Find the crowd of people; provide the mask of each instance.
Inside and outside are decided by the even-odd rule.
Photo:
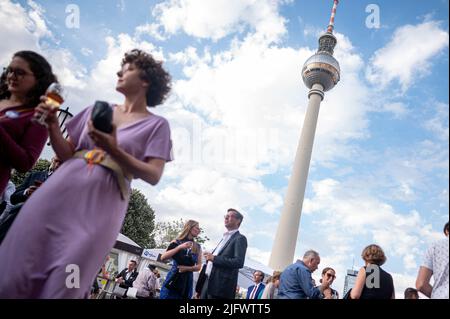
[[[128,267],[118,274],[115,281],[123,288],[139,288],[135,298],[155,298],[160,287],[160,299],[312,299],[340,299],[339,292],[331,287],[336,278],[336,272],[331,266],[322,269],[318,286],[311,275],[318,269],[321,259],[319,253],[313,250],[306,251],[302,259],[297,261],[282,271],[275,271],[267,279],[264,271],[258,270],[253,271],[253,284],[247,288],[245,296],[240,295],[238,283],[238,270],[243,267],[246,251],[246,238],[239,233],[239,227],[244,217],[236,209],[230,209],[225,217],[225,226],[227,231],[213,252],[203,252],[204,261],[202,264],[202,251],[200,245],[194,241],[200,232],[199,223],[192,220],[187,221],[179,236],[171,242],[166,251],[161,257],[161,261],[172,260],[171,268],[161,285],[154,275],[155,267],[152,265],[142,273],[136,273],[136,261],[130,261]],[[361,255],[364,265],[360,269],[353,286],[342,299],[395,299],[394,281],[391,275],[382,268],[387,258],[382,248],[374,243],[364,248]],[[432,299],[448,299],[448,222],[444,227],[445,238],[434,243],[428,250],[417,277],[416,288],[408,287],[404,292],[404,299],[419,299],[419,292]],[[200,272],[194,289],[193,272]],[[430,279],[434,275],[434,286],[430,285]],[[219,286],[221,290],[214,290]],[[227,283],[223,282],[226,277]]]
[[[87,298],[99,290],[97,281],[98,269],[114,245],[122,225],[128,206],[131,180],[137,178],[156,186],[162,175],[166,163],[172,160],[172,144],[168,120],[149,111],[148,107],[154,107],[162,103],[170,91],[170,76],[153,56],[141,50],[135,49],[126,53],[121,61],[116,90],[124,96],[123,104],[110,106],[111,130],[107,130],[93,118],[99,114],[94,106],[87,107],[66,124],[68,139],[63,136],[57,117],[58,110],[48,103],[47,88],[58,81],[46,59],[33,51],[22,51],[15,53],[0,79],[0,215],[0,272],[9,275],[0,277],[0,298]],[[157,268],[151,266],[138,273],[135,260],[115,278],[117,287],[123,289],[119,296],[126,297],[126,290],[135,289],[137,298],[155,298],[158,290],[160,299],[235,299],[239,271],[244,265],[248,239],[238,231],[245,217],[236,209],[230,207],[224,217],[225,234],[212,251],[204,251],[196,241],[201,228],[197,221],[189,220],[180,234],[169,245],[160,260],[172,260],[171,268],[161,285]],[[318,269],[321,260],[318,252],[309,249],[301,259],[281,271],[274,272],[264,283],[265,273],[259,270],[253,273],[254,284],[247,288],[246,299],[339,299],[339,293],[331,287],[336,277],[336,271],[331,267],[323,268],[318,286],[313,280],[312,273]],[[435,243],[427,252],[417,277],[416,288],[408,288],[405,292],[406,299],[417,299],[421,293],[430,298],[448,298],[449,274],[449,254],[448,223],[444,227],[445,238]],[[383,249],[374,243],[366,247],[361,254],[365,265],[359,270],[354,287],[342,298],[347,299],[388,299],[395,298],[393,277],[381,267],[387,261]],[[28,172],[37,161],[48,138],[55,153],[49,171],[30,174],[16,190],[11,180],[11,171]],[[66,285],[67,265],[77,265],[80,270],[79,286],[75,289]],[[42,117],[45,125],[35,120]],[[194,281],[194,272],[198,272],[198,279]]]
[[[200,245],[195,241],[200,232],[200,226],[198,222],[193,220],[188,220],[185,224],[182,231],[169,245],[165,253],[160,256],[161,261],[172,261],[170,269],[161,285],[158,280],[160,276],[158,271],[154,265],[150,265],[142,272],[137,272],[137,264],[135,260],[129,261],[128,266],[117,275],[115,281],[115,286],[124,289],[111,292],[114,297],[125,298],[129,297],[128,289],[137,288],[136,298],[144,298],[154,299],[159,291],[159,299],[234,299],[238,280],[239,269],[243,268],[247,247],[247,238],[238,231],[244,217],[238,210],[230,208],[224,218],[224,224],[226,231],[214,250],[202,252]],[[97,280],[93,282],[92,293],[98,294]],[[194,286],[194,272],[200,272]],[[279,273],[273,281],[275,286],[279,277]],[[274,290],[266,292],[273,294]]]

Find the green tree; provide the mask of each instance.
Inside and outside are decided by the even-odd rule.
[[[14,169],[13,173],[11,177],[11,181],[16,185],[16,187],[20,186],[28,175],[34,172],[41,171],[47,171],[51,163],[48,160],[44,159],[39,159],[34,166],[29,172],[25,173],[20,173],[15,170]]]
[[[121,233],[130,238],[143,248],[151,248],[155,247],[154,233],[155,227],[155,213],[148,203],[144,195],[138,190],[132,189],[131,195],[126,217],[122,228]]]
[[[186,222],[182,219],[178,220],[167,222],[158,222],[156,226],[155,232],[155,236],[154,236],[156,244],[156,248],[163,248],[163,249],[167,248],[171,241],[172,241],[181,233]],[[201,234],[205,232],[201,228],[199,236],[195,240],[201,245],[210,240],[206,235]]]

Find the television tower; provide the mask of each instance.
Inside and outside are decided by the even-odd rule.
[[[269,265],[272,269],[281,271],[293,262],[298,234],[301,214],[313,145],[320,105],[324,97],[324,92],[331,90],[340,81],[340,67],[338,61],[333,57],[334,49],[337,43],[337,38],[333,35],[334,25],[334,20],[339,0],[334,0],[334,3],[329,24],[326,31],[319,39],[319,48],[317,52],[305,62],[302,71],[302,76],[304,84],[310,89],[308,96],[309,102],[296,155],[293,166],[293,170],[289,182],[287,192],[272,250]]]

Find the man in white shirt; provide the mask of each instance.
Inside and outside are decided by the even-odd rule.
[[[423,294],[432,299],[449,299],[449,226],[448,221],[444,227],[445,240],[444,238],[434,243],[426,252],[423,264],[420,268],[416,283],[416,288]],[[430,280],[433,275],[434,279],[434,285],[431,287]]]
[[[130,260],[128,264],[128,267],[124,269],[117,275],[115,280],[119,285],[122,288],[128,289],[128,288],[133,286],[133,282],[135,281],[139,273],[137,270],[137,262],[134,260]]]
[[[199,280],[196,288],[197,296],[203,299],[234,299],[238,279],[239,269],[244,266],[245,256],[247,248],[247,238],[239,233],[239,228],[243,220],[243,215],[235,209],[231,208],[226,212],[224,224],[227,230],[224,234],[222,239],[216,248],[213,252],[205,252],[204,256],[207,263],[205,274],[205,280]]]

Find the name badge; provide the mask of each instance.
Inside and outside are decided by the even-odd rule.
[[[20,113],[15,111],[8,111],[5,113],[6,117],[7,117],[11,119],[16,119],[20,117]]]

